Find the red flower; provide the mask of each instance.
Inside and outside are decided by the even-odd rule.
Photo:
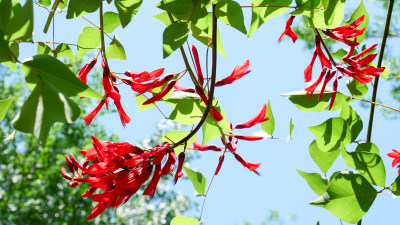
[[[202,88],[198,86],[196,86],[195,89],[197,93],[200,97],[201,99],[205,104],[207,107],[208,101],[208,100]],[[217,121],[221,121],[223,118],[223,116],[212,106],[210,110],[210,113],[213,118]]]
[[[217,168],[215,172],[215,174],[216,176],[219,172],[221,168],[222,164],[224,160],[224,154],[219,157],[219,162]]]
[[[89,63],[85,64],[80,70],[77,77],[79,79],[86,84],[87,82],[87,77],[88,73],[89,73],[96,63],[97,62],[97,58],[93,58]]]
[[[222,151],[222,148],[219,147],[215,145],[204,145],[204,146],[199,143],[196,141],[195,141],[192,146],[192,147],[186,149],[189,150],[193,150],[206,151],[210,150],[215,151]]]
[[[184,92],[195,93],[195,89],[191,88],[185,88],[179,85],[177,81],[174,86],[174,90],[175,89],[174,91],[182,91]]]
[[[269,118],[265,118],[266,116],[267,107],[266,104],[264,104],[261,110],[255,117],[248,121],[244,123],[237,124],[234,129],[240,129],[249,128],[259,123],[265,122],[265,121],[269,120]]]
[[[239,161],[243,166],[247,168],[251,171],[252,171],[258,175],[260,175],[260,174],[256,169],[263,163],[251,163],[244,160],[241,156],[236,153],[233,153],[237,161]]]
[[[231,136],[236,138],[238,139],[250,141],[255,141],[259,140],[264,139],[264,137],[256,136],[243,135],[239,134],[229,134],[226,136]]]
[[[293,44],[298,39],[298,35],[292,30],[291,26],[295,17],[296,16],[290,16],[286,23],[285,29],[283,33],[280,36],[278,40],[279,44],[281,42],[284,35],[286,35],[292,38]]]
[[[392,165],[393,168],[395,166],[398,164],[400,164],[400,152],[396,151],[398,150],[393,149],[392,148],[393,152],[386,154],[390,157],[393,158]],[[399,169],[398,173],[400,174],[400,165],[396,166],[398,167]]]
[[[245,60],[247,61],[242,65],[240,65],[236,66],[230,76],[216,82],[215,85],[216,86],[221,86],[233,83],[236,80],[241,78],[251,72],[251,70],[249,70],[249,60]]]
[[[135,82],[139,83],[146,82],[152,80],[154,80],[160,76],[161,76],[164,71],[164,68],[160,68],[151,72],[146,71],[139,73],[135,72],[127,71],[124,73],[126,76],[131,77],[132,81]]]
[[[137,192],[150,177],[153,171],[155,165],[153,176],[148,186],[142,194],[154,196],[157,184],[161,176],[166,175],[172,171],[176,159],[173,151],[167,143],[162,146],[156,146],[150,150],[144,151],[137,147],[125,142],[118,143],[108,142],[101,142],[92,136],[93,147],[86,151],[80,151],[85,157],[84,163],[80,164],[71,154],[70,158],[66,157],[67,162],[70,174],[63,169],[61,171],[63,177],[68,180],[72,180],[69,186],[74,187],[83,183],[89,183],[90,188],[83,195],[83,197],[89,197],[98,203],[87,217],[87,220],[93,219],[102,213],[106,208],[110,207],[115,208],[129,200],[129,198]],[[169,154],[169,158],[161,170],[161,161],[167,152]],[[104,192],[94,194],[97,189],[100,189]]]
[[[183,175],[182,169],[184,160],[185,160],[185,152],[181,152],[178,157],[178,165],[177,170],[175,174],[175,178],[174,183],[176,184],[178,179]]]
[[[196,48],[193,44],[192,46],[192,48],[193,56],[195,61],[197,72],[198,80],[201,86],[203,86],[204,82],[204,80],[200,64],[198,53]]]
[[[365,28],[360,29],[356,29],[364,20],[364,15],[363,15],[349,25],[342,26],[331,30],[329,29],[322,29],[322,32],[330,37],[334,39],[342,42],[352,47],[359,45],[359,43],[355,41],[357,40],[351,41],[347,39],[350,38],[356,37],[362,35],[365,30]]]
[[[167,94],[169,93],[169,92],[174,86],[176,82],[176,80],[171,80],[164,89],[155,95],[151,98],[145,101],[142,105],[145,105],[153,103],[161,99]]]

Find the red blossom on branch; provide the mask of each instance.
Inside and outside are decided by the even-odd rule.
[[[93,59],[83,66],[80,70],[77,77],[79,79],[86,84],[87,82],[87,77],[88,73],[89,73],[96,63],[97,62],[97,58],[93,58]]]
[[[222,148],[219,147],[215,145],[204,145],[204,146],[199,143],[196,140],[191,147],[186,150],[192,150],[207,151],[211,150],[212,151],[222,151]]]
[[[251,70],[249,70],[249,60],[245,60],[247,61],[242,65],[240,65],[236,66],[230,76],[218,81],[216,81],[215,86],[221,86],[233,83],[236,80],[241,78],[251,72]]]
[[[397,167],[399,168],[398,173],[400,174],[400,152],[396,151],[398,150],[392,149],[394,151],[386,155],[392,158],[393,158],[392,165],[392,167],[395,167],[398,163],[399,165]]]
[[[266,104],[264,104],[261,110],[255,117],[248,121],[244,123],[240,123],[236,125],[234,129],[239,129],[250,128],[255,125],[259,123],[265,122],[265,121],[269,120],[269,118],[265,118],[266,116],[267,108]]]
[[[285,29],[283,33],[280,36],[278,40],[279,44],[281,42],[284,35],[286,35],[290,37],[292,40],[294,44],[298,38],[298,35],[292,30],[291,26],[295,17],[296,16],[290,16],[286,23]]]

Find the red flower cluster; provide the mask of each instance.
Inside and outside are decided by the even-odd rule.
[[[69,174],[63,167],[61,171],[62,175],[65,179],[71,180],[70,186],[74,187],[82,183],[89,183],[90,189],[81,196],[88,197],[99,203],[93,209],[86,219],[89,220],[94,218],[101,214],[105,209],[110,207],[114,208],[128,201],[143,185],[150,177],[153,174],[149,184],[144,191],[142,195],[147,195],[154,196],[156,188],[161,176],[164,176],[173,171],[176,160],[175,154],[167,142],[160,146],[158,145],[151,149],[145,151],[138,147],[125,142],[116,143],[110,142],[101,142],[92,136],[93,147],[86,151],[79,151],[86,157],[82,164],[78,163],[72,154],[70,158],[65,156],[68,166]],[[179,159],[177,177],[182,176],[182,167],[184,156],[181,152]],[[166,163],[162,166],[162,160],[168,155]],[[98,190],[104,191],[100,193],[94,193]]]
[[[400,175],[400,152],[396,151],[398,150],[393,149],[392,148],[393,152],[386,154],[390,157],[393,158],[392,167],[397,166],[395,165],[399,164],[397,167],[399,168],[398,172]]]
[[[252,136],[236,134],[229,133],[231,134],[227,134],[228,140],[222,137],[221,138],[222,143],[229,152],[233,154],[236,160],[240,162],[244,166],[258,175],[261,174],[256,170],[262,163],[251,163],[246,161],[238,154],[236,152],[239,139],[244,140],[251,141],[260,140],[265,137]],[[231,122],[230,126],[232,130],[239,129],[250,128],[257,124],[267,121],[270,118],[266,118],[267,107],[265,103],[260,112],[253,118],[246,122],[237,124],[234,129]],[[192,146],[187,150],[211,151],[222,151],[222,148],[215,145],[202,145],[195,141]],[[218,165],[214,175],[218,174],[221,168],[222,164],[224,160],[224,153],[220,156]]]
[[[283,33],[280,36],[278,40],[279,44],[281,42],[284,35],[286,35],[290,37],[292,40],[294,44],[298,38],[298,36],[291,28],[291,26],[295,17],[296,16],[290,16],[286,23],[285,29]]]
[[[333,105],[336,95],[338,83],[337,79],[340,79],[344,76],[349,76],[362,83],[366,83],[371,82],[374,76],[379,76],[385,69],[384,67],[378,68],[369,65],[375,58],[377,54],[370,54],[361,59],[365,55],[377,46],[377,44],[371,46],[360,53],[355,55],[353,55],[355,48],[359,44],[356,40],[358,36],[362,35],[366,28],[360,29],[356,29],[364,21],[364,16],[362,16],[349,25],[338,27],[334,29],[322,29],[322,32],[328,36],[328,37],[344,43],[350,47],[350,50],[347,55],[343,57],[343,61],[338,63],[332,62],[336,68],[336,70],[332,70],[332,65],[329,59],[325,55],[321,47],[322,40],[319,35],[315,35],[315,42],[316,46],[310,63],[304,71],[305,82],[311,81],[313,65],[318,55],[323,69],[322,70],[316,82],[315,82],[303,90],[305,90],[312,95],[319,84],[324,80],[319,97],[319,101],[322,97],[326,86],[335,76],[333,83],[333,92],[329,108],[330,110]],[[354,38],[354,40],[349,40],[349,38]]]

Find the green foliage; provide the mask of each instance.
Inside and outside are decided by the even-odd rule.
[[[363,15],[364,15],[364,21],[356,28],[358,29],[362,29],[367,27],[369,20],[369,15],[365,7],[364,2],[363,0],[361,0],[361,1],[358,7],[353,13],[351,17],[346,21],[345,21],[344,25],[346,25],[350,24]],[[364,32],[363,34],[357,37],[357,42],[362,43],[360,42],[364,41],[367,35],[367,32]]]
[[[52,49],[46,44],[42,42],[40,42],[39,44],[38,42],[37,55],[39,55],[43,54],[48,55],[52,55],[53,53],[52,54]]]
[[[16,97],[12,97],[4,100],[0,100],[0,123],[3,120],[6,115],[7,112],[15,98]]]
[[[117,13],[113,12],[105,12],[103,16],[103,29],[105,33],[112,33],[115,29],[121,25],[121,20],[120,22],[119,16]]]
[[[318,199],[309,204],[322,207],[330,211],[334,215],[344,221],[353,224],[358,222],[366,213],[374,201],[377,195],[377,191],[372,186],[362,175],[346,171],[341,171],[341,172],[334,174],[330,181],[329,187],[323,195]]]
[[[66,18],[69,19],[70,19],[88,14],[88,13],[95,12],[100,6],[102,0],[69,0],[68,8]]]
[[[198,225],[202,222],[199,220],[194,218],[190,218],[182,216],[177,216],[179,217],[176,217],[172,220],[170,224],[173,225]]]
[[[163,142],[167,142],[171,144],[177,143],[177,142],[181,140],[185,137],[191,132],[189,131],[168,131],[163,135],[162,140]],[[197,134],[195,134],[186,142],[186,146],[188,147],[190,146],[194,143],[197,138]],[[174,151],[177,156],[180,152],[184,151],[185,147],[184,145],[180,145],[182,146],[175,147],[174,150]]]
[[[342,109],[340,114],[339,117],[343,118],[346,122],[351,132],[351,141],[355,141],[359,134],[362,130],[363,126],[363,123],[360,117],[356,112],[349,104],[345,103],[343,104],[342,105]]]
[[[368,92],[368,88],[366,84],[361,83],[356,80],[352,78],[346,81],[346,83],[347,87],[352,95],[355,97],[360,98],[364,97]]]
[[[204,195],[206,190],[206,178],[199,172],[194,171],[189,168],[185,166],[183,166],[184,170],[185,170],[186,174],[192,183],[196,191],[199,195]]]
[[[23,61],[23,70],[28,87],[33,91],[24,104],[21,110],[14,120],[12,125],[18,130],[27,133],[31,133],[45,144],[51,125],[56,122],[61,122],[70,123],[76,120],[80,114],[80,110],[77,104],[68,97],[77,96],[96,98],[102,99],[102,96],[97,93],[79,80],[75,76],[68,68],[65,64],[50,56],[44,55],[38,55]]]
[[[9,41],[20,40],[24,41],[28,41],[32,39],[33,25],[33,0],[27,0],[23,8],[18,1],[14,2],[12,11],[10,19],[6,19],[6,15],[9,15],[9,12],[6,12],[5,17],[3,17],[4,30],[5,40]],[[6,24],[5,21],[9,21]]]
[[[385,187],[386,175],[385,167],[381,158],[378,154],[369,152],[359,151],[351,152],[347,152],[344,146],[341,147],[341,152],[346,165],[350,167],[359,171],[370,183],[381,187]]]
[[[98,28],[88,26],[84,28],[82,32],[79,36],[77,43],[78,47],[77,54],[77,58],[79,59],[83,57],[87,52],[97,47],[101,42],[100,30],[96,29]]]
[[[171,54],[177,49],[182,46],[183,42],[184,44],[188,37],[188,27],[186,23],[182,22],[178,22],[178,23],[171,24],[164,30],[163,35],[163,58],[167,57]]]
[[[55,55],[58,57],[62,57],[72,59],[76,58],[75,57],[74,52],[72,50],[67,44],[63,43],[60,43],[55,50]]]
[[[203,141],[203,145],[207,143],[209,141],[213,139],[221,136],[224,132],[225,131],[230,131],[229,125],[226,119],[225,110],[224,112],[223,108],[220,107],[216,109],[219,111],[223,117],[223,120],[222,120],[218,122],[210,115],[208,115],[202,127]]]
[[[290,120],[290,129],[289,136],[290,140],[292,136],[292,132],[295,126],[292,122],[292,117]]]
[[[273,115],[271,105],[269,100],[268,102],[267,109],[266,118],[269,118],[269,120],[261,123],[262,130],[266,132],[268,134],[272,136],[275,128],[275,122],[274,117]],[[291,138],[292,128],[292,123],[290,120],[290,136]]]
[[[308,127],[310,131],[314,134],[316,142],[318,147],[321,151],[326,152],[339,149],[341,144],[345,146],[352,142],[351,137],[351,132],[346,122],[343,118],[339,117],[333,117],[318,125],[314,126]]]
[[[319,93],[314,93],[311,98],[303,89],[302,91],[298,91],[289,93],[281,94],[281,96],[286,97],[299,109],[302,111],[307,112],[320,112],[324,111],[328,102],[332,95],[332,92],[328,92],[326,91],[320,101],[318,101],[319,95]],[[338,92],[337,97],[340,95]]]
[[[397,196],[400,196],[400,174],[395,180],[392,185],[390,189],[393,194]]]
[[[297,171],[306,181],[312,190],[319,196],[324,194],[328,186],[328,180],[324,177],[317,173],[308,173],[298,170]]]
[[[139,112],[147,109],[153,108],[157,105],[156,103],[145,105],[142,104],[148,99],[142,95],[137,95],[139,96],[135,96],[136,104],[137,102],[138,110]]]
[[[174,109],[171,113],[169,117],[169,119],[173,120],[181,124],[187,125],[191,125],[197,123],[201,118],[205,109],[204,107],[200,106],[199,101],[199,99],[193,98],[186,98],[179,100]]]
[[[340,150],[337,150],[326,152],[320,150],[315,140],[313,140],[309,147],[309,153],[310,155],[314,161],[318,166],[322,172],[326,174],[336,160],[340,154]]]
[[[109,45],[106,50],[106,54],[107,58],[113,58],[117,59],[126,60],[126,54],[124,48],[119,40],[116,35],[115,35],[112,41]]]
[[[114,3],[118,11],[119,17],[123,28],[125,28],[130,22],[140,9],[142,2],[142,0],[114,0]]]
[[[216,9],[215,13],[218,19],[219,20],[225,24],[231,26],[244,34],[248,34],[247,33],[244,23],[244,19],[242,10],[240,6],[236,1],[230,0],[223,0],[218,2],[216,5]]]
[[[331,0],[327,1],[325,0],[321,0],[324,7],[324,9],[322,10],[313,10],[310,12],[309,17],[308,25],[312,27],[329,29],[338,27],[342,22],[344,15],[344,11],[345,1],[347,0]],[[311,1],[315,1],[313,0],[308,0]]]

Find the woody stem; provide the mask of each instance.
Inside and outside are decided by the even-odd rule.
[[[389,29],[392,12],[393,10],[394,0],[390,0],[388,10],[384,31],[381,44],[381,49],[380,49],[378,61],[377,68],[381,68],[382,64],[386,42],[387,38],[389,34]],[[372,129],[374,114],[375,106],[376,105],[372,104],[370,110],[370,114],[368,126],[367,137],[367,142],[371,142]],[[378,89],[379,76],[376,76],[374,80],[374,84],[372,97],[371,102],[376,102],[377,89]]]
[[[173,146],[174,147],[181,145],[187,142],[201,127],[205,121],[210,111],[212,104],[214,96],[214,93],[216,78],[217,54],[217,19],[215,14],[215,10],[216,6],[214,3],[212,6],[213,13],[212,22],[212,43],[213,47],[212,52],[212,65],[211,80],[210,89],[208,93],[208,100],[206,109],[200,121],[196,126],[188,135]],[[197,80],[195,78],[196,82],[197,84]],[[201,87],[200,84],[199,87]]]

